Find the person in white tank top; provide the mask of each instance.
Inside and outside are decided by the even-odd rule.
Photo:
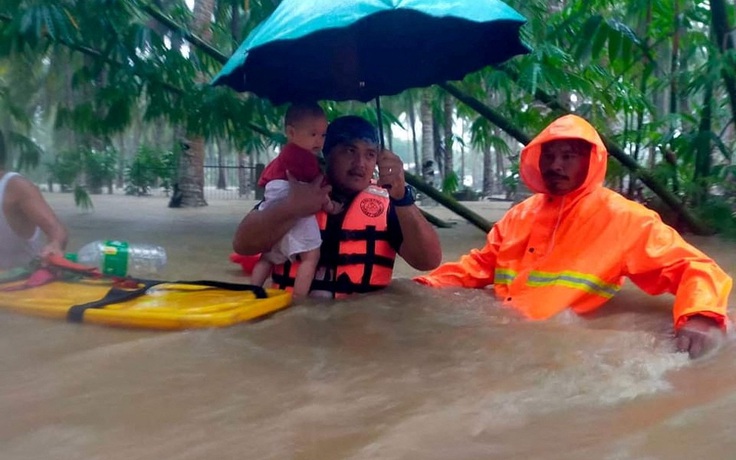
[[[33,258],[52,254],[63,255],[66,247],[68,237],[66,228],[60,221],[34,184],[19,174],[5,171],[2,166],[4,158],[4,145],[0,136],[0,270],[23,266],[29,263]],[[44,245],[43,235],[47,237]]]

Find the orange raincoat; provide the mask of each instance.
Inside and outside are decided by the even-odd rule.
[[[682,326],[689,315],[698,314],[714,318],[725,328],[727,300],[733,282],[713,260],[683,240],[675,230],[664,224],[656,213],[603,186],[607,161],[607,150],[595,129],[580,117],[569,115],[556,120],[521,151],[520,177],[536,194],[510,209],[488,234],[486,246],[479,250],[475,249],[456,262],[444,264],[425,276],[414,278],[418,282],[435,287],[450,286],[481,288],[494,284],[496,295],[531,319],[546,319],[569,307],[579,314],[589,312],[601,306],[619,290],[625,276],[650,295],[668,292],[676,295],[673,312],[675,328]],[[561,196],[550,195],[538,166],[543,142],[564,138],[580,138],[593,144],[586,180],[577,190]]]

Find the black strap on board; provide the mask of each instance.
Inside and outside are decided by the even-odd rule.
[[[265,289],[260,286],[207,280],[185,281],[169,281],[149,280],[133,279],[131,280],[138,283],[140,287],[133,289],[126,289],[114,286],[108,291],[104,297],[96,301],[86,303],[70,307],[67,313],[67,320],[70,322],[81,323],[84,317],[84,313],[89,309],[100,309],[112,304],[124,302],[141,296],[145,294],[149,288],[161,284],[183,284],[194,285],[217,288],[232,291],[251,291],[259,299],[263,299],[268,297]]]

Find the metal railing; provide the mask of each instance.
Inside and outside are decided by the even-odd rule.
[[[204,191],[205,199],[231,199],[235,200],[240,199],[247,200],[258,199],[261,195],[256,186],[257,180],[264,167],[261,163],[254,166],[222,165],[204,165]]]

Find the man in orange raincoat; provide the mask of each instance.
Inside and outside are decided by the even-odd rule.
[[[496,295],[531,319],[546,319],[568,308],[579,314],[590,312],[600,307],[619,290],[626,276],[648,294],[672,293],[676,296],[673,311],[677,348],[696,358],[715,346],[727,324],[727,300],[733,281],[714,261],[688,243],[672,228],[664,224],[656,213],[603,186],[607,161],[607,150],[595,129],[579,116],[567,115],[554,121],[521,151],[520,177],[536,194],[510,209],[488,234],[486,245],[480,250],[473,250],[458,261],[444,264],[428,274],[414,279],[420,283],[435,287],[453,286],[481,288],[494,284]]]

